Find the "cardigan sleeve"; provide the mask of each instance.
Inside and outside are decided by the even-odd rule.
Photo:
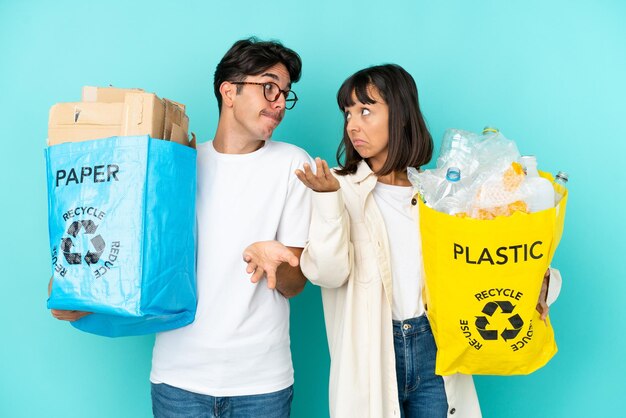
[[[308,241],[301,256],[301,269],[309,281],[324,288],[336,288],[342,286],[348,279],[354,263],[354,250],[350,240],[350,224],[349,215],[345,207],[341,189],[335,192],[313,193],[312,200],[312,215]]]
[[[548,305],[550,305],[555,302],[557,298],[560,293],[562,284],[562,278],[559,270],[554,268],[550,267],[550,279],[546,301]]]

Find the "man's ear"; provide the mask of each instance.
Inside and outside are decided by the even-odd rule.
[[[225,80],[220,86],[219,90],[222,97],[222,106],[231,107],[233,106],[233,101],[236,94],[236,90],[237,86]]]

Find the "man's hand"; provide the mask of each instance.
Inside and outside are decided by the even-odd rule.
[[[309,188],[317,192],[333,192],[339,190],[340,184],[330,171],[328,163],[318,157],[315,159],[316,169],[316,173],[313,173],[309,164],[303,164],[304,171],[297,169],[295,173],[302,183]]]
[[[75,321],[84,317],[91,314],[91,312],[78,311],[74,310],[63,310],[51,309],[51,313],[54,318],[71,322]]]
[[[549,285],[550,273],[549,267],[544,276],[540,293],[539,298],[536,309],[541,315],[541,320],[545,320],[547,318],[549,310],[549,306],[547,304],[547,297]]]
[[[74,310],[65,310],[51,309],[51,313],[54,318],[71,322],[78,320],[87,315],[91,314],[91,312],[87,312]],[[52,276],[48,285],[48,296],[50,296],[52,288],[53,278]]]
[[[283,263],[287,263],[293,267],[299,266],[299,259],[285,246],[277,241],[264,241],[254,243],[247,247],[243,253],[243,259],[247,264],[246,272],[252,274],[251,279],[252,283],[257,283],[266,275],[268,288],[275,289],[277,281],[276,276],[276,272],[279,266]]]

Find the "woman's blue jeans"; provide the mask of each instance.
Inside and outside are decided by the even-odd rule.
[[[395,350],[397,380],[401,415],[402,418],[446,418],[448,407],[443,378],[435,373],[436,346],[430,325],[426,316],[422,316],[401,321],[393,321],[394,346]]]

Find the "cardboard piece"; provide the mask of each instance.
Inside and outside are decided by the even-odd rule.
[[[82,102],[96,102],[109,103],[124,102],[126,93],[131,93],[144,92],[144,90],[136,88],[127,89],[112,87],[104,87],[84,86],[82,90]]]
[[[168,140],[172,140],[172,135],[173,125],[175,125],[180,129],[177,129],[177,134],[183,133],[184,118],[186,118],[184,105],[175,102],[168,99],[164,99],[165,105],[165,118],[163,139]],[[186,131],[184,131],[185,137],[186,135]]]
[[[48,137],[48,144],[53,145],[65,142],[78,142],[86,140],[104,138],[112,136],[121,135],[122,127],[122,121],[126,112],[124,103],[57,103],[50,110]]]
[[[149,135],[154,138],[169,140],[189,146],[188,132],[189,122],[184,105],[167,99],[161,99],[154,94],[138,89],[122,89],[111,87],[98,87],[84,86],[82,94],[82,102],[54,104],[50,110],[48,138],[48,145],[54,145],[65,142],[76,142],[118,136],[132,136]]]

